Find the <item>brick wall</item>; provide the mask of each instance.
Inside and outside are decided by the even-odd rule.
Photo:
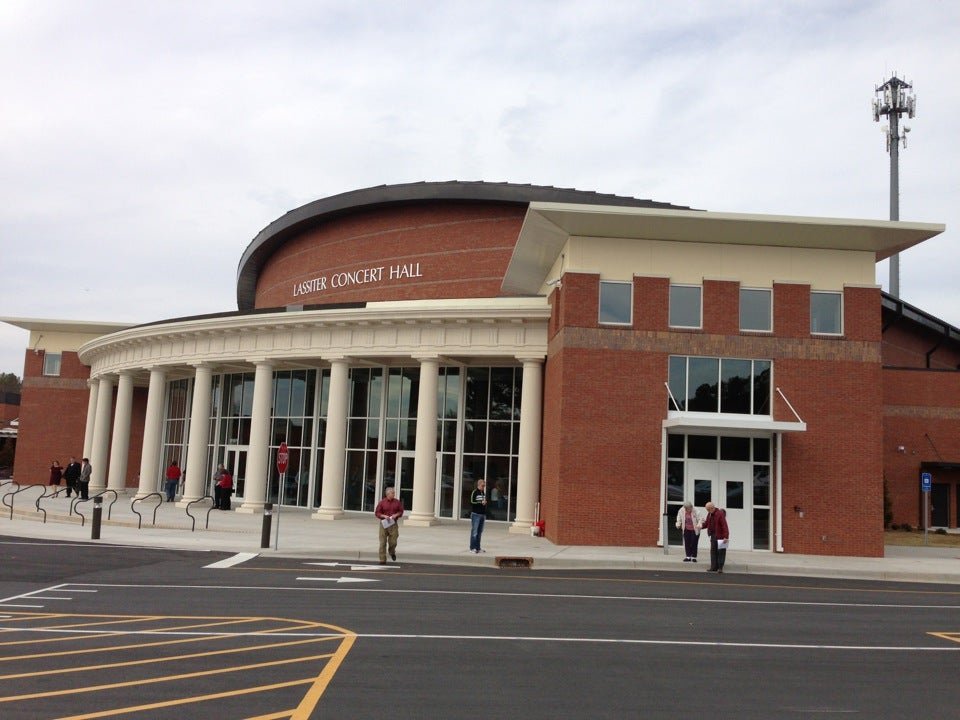
[[[960,463],[960,371],[884,368],[883,373],[883,463],[893,514],[892,522],[899,524],[908,523],[915,527],[922,526],[922,497],[919,481],[922,462]],[[949,517],[951,526],[960,525],[957,515],[957,494],[960,490],[960,471],[932,470],[935,482],[945,482],[953,486]]]
[[[551,340],[545,375],[544,441],[541,498],[548,539],[561,544],[655,545],[659,540],[662,422],[666,416],[665,384],[669,354],[773,359],[776,386],[781,386],[807,424],[807,431],[788,434],[783,441],[784,549],[790,553],[882,556],[882,436],[879,293],[876,289],[848,288],[845,294],[844,338],[811,337],[809,330],[809,286],[779,283],[775,288],[774,334],[739,334],[739,285],[724,281],[704,281],[704,331],[672,331],[667,326],[668,281],[662,278],[635,278],[634,328],[601,328],[597,321],[598,278],[584,273],[567,273],[554,309],[556,333]],[[787,405],[774,393],[774,418],[795,421]],[[804,508],[803,519],[792,507]]]
[[[89,392],[87,385],[90,369],[80,362],[75,352],[62,352],[61,373],[56,377],[42,376],[43,352],[36,354],[29,349],[25,355],[25,363],[19,428],[13,477],[21,484],[48,483],[49,468],[53,460],[58,460],[64,467],[72,455],[79,460],[82,456]],[[146,388],[134,388],[128,466],[125,481],[127,487],[135,487],[140,462],[146,403]],[[104,468],[109,467],[109,457],[102,460],[91,458],[91,463],[102,462]]]
[[[512,255],[525,213],[525,207],[509,204],[438,203],[367,210],[333,220],[289,240],[269,258],[259,274],[255,303],[256,307],[278,307],[284,305],[389,300],[498,297],[506,269]],[[333,274],[383,266],[379,281],[375,278],[364,284],[333,288]],[[318,277],[326,277],[326,289],[294,297],[294,283]],[[390,280],[390,266],[415,264],[421,276]]]

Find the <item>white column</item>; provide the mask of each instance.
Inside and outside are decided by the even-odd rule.
[[[82,457],[89,457],[92,452],[92,447],[98,397],[99,379],[88,379],[89,394],[84,439],[82,453]]]
[[[332,520],[343,516],[343,489],[349,391],[349,363],[347,359],[340,358],[332,361],[324,449],[321,502],[321,506],[313,516],[316,519]]]
[[[414,526],[430,526],[439,522],[434,514],[436,486],[437,420],[437,390],[439,361],[436,357],[420,359],[420,370],[414,465],[413,494],[413,507],[405,523]]]
[[[122,493],[126,487],[126,477],[129,455],[130,429],[132,412],[133,390],[133,377],[130,372],[124,371],[119,374],[116,405],[112,434],[110,459],[107,488]]]
[[[204,365],[196,365],[194,378],[188,443],[185,464],[186,476],[184,482],[184,489],[179,505],[182,506],[203,496],[205,481],[207,474],[207,463],[211,402],[212,368]]]
[[[257,361],[255,365],[254,393],[252,407],[250,441],[247,460],[243,505],[236,511],[247,513],[261,512],[266,499],[266,490],[269,468],[269,447],[272,412],[273,378],[273,365],[265,361]]]
[[[101,376],[99,380],[95,419],[90,452],[87,456],[91,466],[91,478],[88,490],[92,493],[100,492],[106,488],[107,466],[108,460],[113,397],[113,379],[108,376]]]
[[[157,491],[160,466],[160,453],[162,438],[163,415],[166,384],[166,372],[159,368],[151,368],[145,417],[138,490],[135,497],[141,498]]]
[[[528,532],[535,518],[536,507],[539,497],[542,418],[542,359],[523,359],[523,368],[517,487],[516,492],[516,516],[509,532]]]

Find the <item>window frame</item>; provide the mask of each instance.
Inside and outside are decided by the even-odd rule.
[[[671,283],[669,289],[668,318],[668,326],[671,328],[700,330],[703,326],[703,289],[702,285],[693,284]],[[680,290],[683,289],[696,289],[698,294],[697,325],[674,324],[674,289]]]
[[[57,377],[61,376],[62,368],[62,353],[44,351],[42,371],[42,375],[46,377]],[[56,368],[49,367],[48,361],[52,362],[55,357],[56,361]]]
[[[841,337],[844,333],[844,314],[843,291],[810,290],[810,335]],[[838,331],[824,330],[814,330],[814,310],[813,306],[814,300],[814,296],[837,296],[839,300],[837,309]]]
[[[760,333],[773,333],[773,291],[769,288],[763,288],[741,287],[739,293],[738,323],[741,332]],[[751,293],[765,293],[767,297],[767,304],[766,309],[768,313],[768,326],[765,328],[748,328],[744,326],[744,318],[743,314],[744,306],[744,292]]]
[[[626,281],[602,280],[599,283],[598,300],[598,324],[603,325],[610,325],[624,327],[629,327],[633,325],[633,281]],[[615,320],[607,320],[603,318],[603,305],[604,287],[616,286],[627,286],[628,290],[628,299],[627,310],[629,318],[626,322]]]

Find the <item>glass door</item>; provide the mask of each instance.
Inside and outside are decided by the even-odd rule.
[[[399,466],[399,470],[396,474],[395,483],[395,488],[396,496],[402,501],[405,512],[408,513],[412,510],[413,500],[414,461],[415,453],[412,451],[402,451],[397,453]]]
[[[242,500],[244,492],[245,475],[248,446],[227,446],[226,451],[225,468],[232,474],[234,485],[234,498]]]

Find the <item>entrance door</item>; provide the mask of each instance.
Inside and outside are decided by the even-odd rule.
[[[726,510],[726,518],[730,532],[730,549],[751,550],[753,546],[753,501],[752,464],[747,462],[721,461],[719,465],[719,477],[720,483],[718,504]]]
[[[247,446],[228,446],[226,449],[225,468],[229,470],[233,478],[234,484],[234,496],[238,499],[242,499],[244,493],[245,475],[247,455]]]
[[[715,494],[719,483],[718,462],[709,460],[688,460],[686,471],[687,482],[685,484],[684,498],[692,501],[695,508],[703,514],[706,503],[712,501],[717,502]],[[700,532],[699,548],[709,550],[709,539],[706,532]],[[675,523],[675,513],[668,520]]]
[[[943,483],[932,483],[930,497],[930,527],[943,527],[945,528],[949,526],[949,505],[950,485]]]
[[[702,510],[709,501],[726,511],[726,518],[730,532],[730,549],[749,550],[753,548],[752,519],[752,464],[747,462],[704,460],[688,460],[686,470],[685,499],[690,499],[698,509]],[[703,532],[700,541],[702,547],[709,548],[709,540],[707,534]]]

